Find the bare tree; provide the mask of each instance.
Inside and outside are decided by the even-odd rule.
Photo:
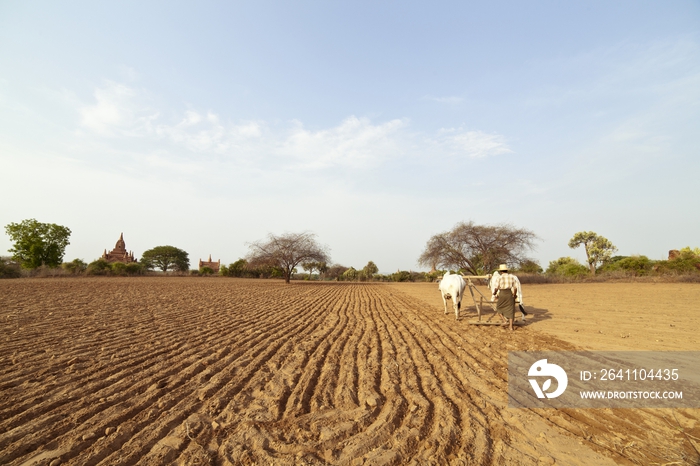
[[[339,264],[333,264],[324,271],[326,277],[334,280],[338,280],[349,268]]]
[[[491,271],[496,268],[499,264],[504,263],[514,266],[528,260],[526,253],[534,248],[534,244],[538,237],[531,231],[506,224],[492,226],[488,225],[477,225],[471,222],[457,224],[452,230],[434,235],[429,239],[423,252],[418,260],[419,265],[435,268],[440,267],[462,269],[474,275],[480,275]]]
[[[254,242],[248,244],[250,251],[248,258],[249,263],[256,265],[269,265],[278,267],[282,270],[286,283],[290,283],[290,278],[296,266],[302,263],[315,262],[330,262],[328,248],[317,243],[314,234],[307,232],[301,233],[286,233],[279,235],[269,234],[267,239]]]

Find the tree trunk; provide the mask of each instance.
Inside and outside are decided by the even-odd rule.
[[[589,252],[588,243],[584,243],[584,247],[588,262],[589,262],[589,268],[592,275],[595,275],[595,262],[591,260],[591,257]]]

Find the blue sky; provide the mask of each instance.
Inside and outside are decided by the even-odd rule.
[[[416,261],[429,237],[470,219],[481,224],[506,223],[530,229],[542,238],[532,256],[543,265],[563,255],[584,259],[584,251],[568,249],[567,242],[578,231],[591,230],[612,240],[622,255],[643,254],[661,260],[669,249],[700,246],[700,143],[700,4],[696,2],[121,2],[0,2],[0,169],[4,194],[0,198],[0,225],[29,218],[67,226],[73,231],[65,259],[94,260],[124,232],[127,247],[136,253],[165,243],[188,250],[192,263],[209,255],[227,264],[247,254],[247,243],[273,233],[312,231],[331,249],[332,261],[359,268],[372,259],[383,273],[418,268]],[[1,234],[0,252],[12,247],[8,236]]]

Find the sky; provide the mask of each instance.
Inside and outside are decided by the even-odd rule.
[[[94,260],[113,247],[123,231],[127,248],[137,256],[158,245],[172,245],[187,251],[194,268],[201,257],[231,263],[249,254],[248,244],[272,234],[308,231],[329,248],[332,262],[361,268],[371,259],[382,273],[421,269],[416,262],[430,237],[468,221],[486,225],[506,224],[531,230],[540,238],[530,256],[544,266],[563,255],[585,260],[585,252],[567,246],[576,231],[593,231],[611,240],[620,255],[644,254],[652,259],[666,259],[669,249],[700,246],[700,3],[696,1],[477,2],[319,1],[182,2],[0,1],[0,226],[32,218],[69,227],[72,232],[64,260]],[[0,256],[13,246],[4,229],[0,233]]]

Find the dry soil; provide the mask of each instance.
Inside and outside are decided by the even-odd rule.
[[[697,312],[700,284],[597,284],[524,286],[525,304],[534,316],[514,332],[499,328],[468,325],[476,310],[467,306],[460,320],[445,314],[436,284],[285,283],[274,281],[210,278],[136,278],[28,279],[0,281],[0,465],[283,464],[699,464],[700,409],[516,409],[507,407],[507,352],[517,350],[635,349],[699,350]]]

